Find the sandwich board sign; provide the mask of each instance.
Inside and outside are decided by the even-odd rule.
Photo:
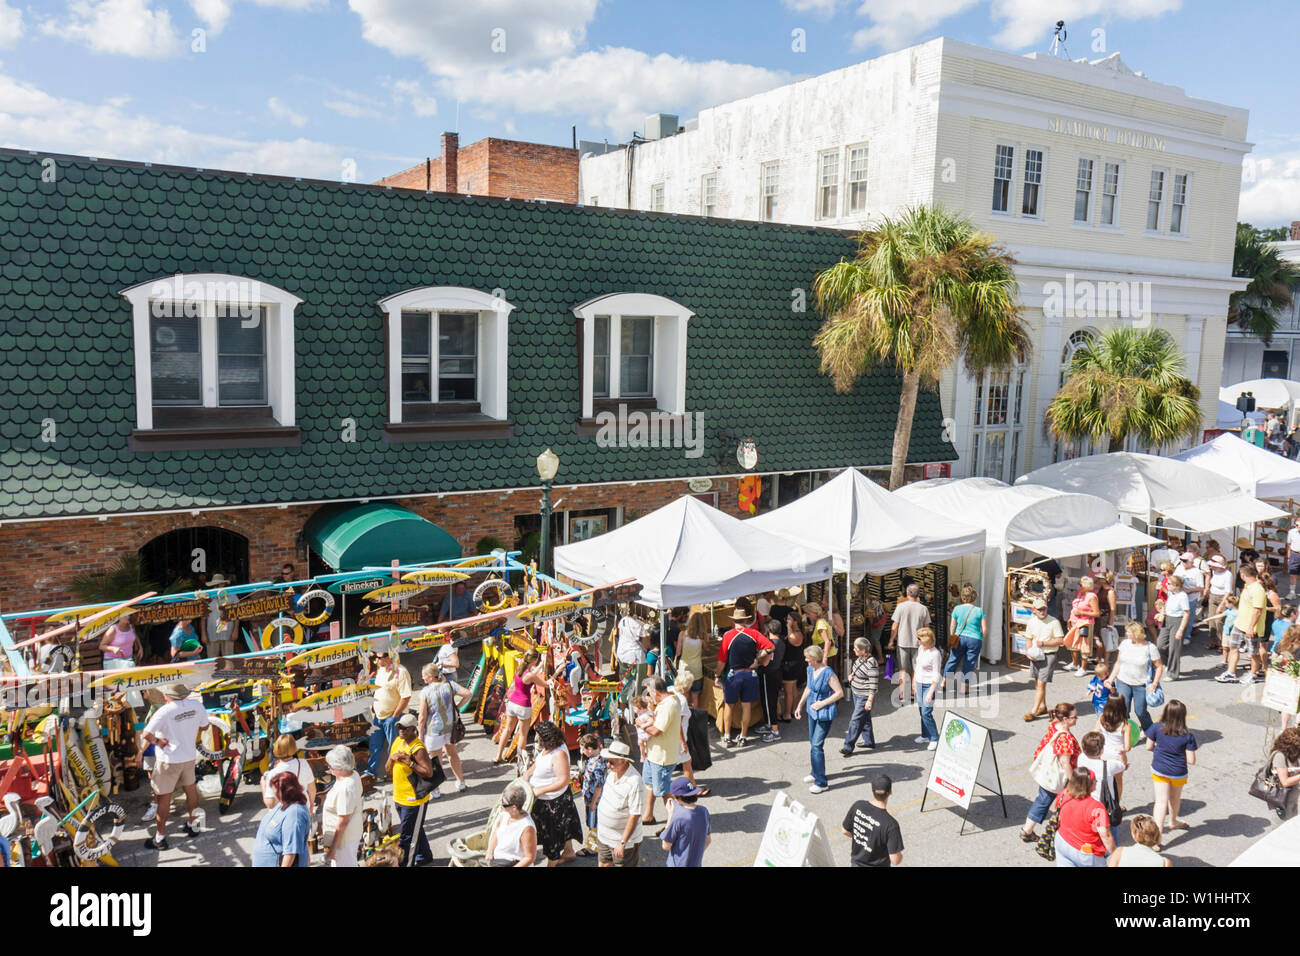
[[[789,800],[784,792],[777,792],[761,843],[753,865],[757,867],[774,867],[835,866],[834,860],[828,838],[817,816],[804,808],[801,804]]]
[[[1005,817],[1007,812],[992,741],[987,728],[966,717],[947,710],[940,730],[938,746],[934,752],[921,809],[925,810],[925,801],[932,792],[963,808],[962,832],[975,788],[979,785],[1000,796]]]

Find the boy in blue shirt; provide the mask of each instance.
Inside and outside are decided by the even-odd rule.
[[[1100,714],[1104,708],[1111,693],[1105,683],[1109,673],[1109,666],[1103,661],[1097,664],[1095,668],[1095,676],[1091,678],[1087,686],[1088,691],[1092,698],[1095,713]]]
[[[711,841],[709,811],[696,803],[701,791],[690,783],[686,777],[680,777],[673,781],[670,790],[673,805],[669,822],[661,834],[662,846],[668,855],[666,863],[667,867],[702,867],[703,852]]]

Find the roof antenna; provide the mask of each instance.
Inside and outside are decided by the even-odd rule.
[[[1067,34],[1064,20],[1058,20],[1055,25],[1053,39],[1049,51],[1049,55],[1069,59],[1068,50],[1065,45]]]

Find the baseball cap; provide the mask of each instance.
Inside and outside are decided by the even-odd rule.
[[[873,778],[871,782],[871,786],[873,793],[882,794],[888,794],[892,793],[892,780],[887,774],[880,774]]]
[[[1047,602],[1042,598],[1038,598],[1033,601],[1032,605],[1033,609],[1042,609],[1044,610],[1048,608]]]
[[[670,788],[670,792],[672,796],[687,797],[691,797],[698,796],[702,791],[696,787],[685,777],[680,777],[672,781]]]
[[[1189,551],[1184,551],[1180,556],[1180,560],[1194,560],[1196,556],[1193,552]]]
[[[397,726],[403,728],[415,728],[417,725],[417,720],[415,716],[409,713],[402,716],[397,722]]]

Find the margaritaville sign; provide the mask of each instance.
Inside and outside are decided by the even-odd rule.
[[[1164,138],[1140,131],[1059,117],[1048,118],[1047,128],[1049,132],[1078,137],[1109,144],[1164,151],[1166,147]]]

